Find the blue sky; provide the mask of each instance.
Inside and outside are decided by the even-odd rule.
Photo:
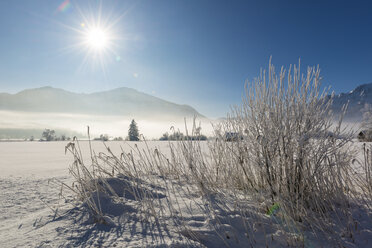
[[[210,117],[225,116],[231,104],[239,104],[242,95],[245,79],[251,80],[257,76],[261,67],[266,67],[270,56],[274,65],[278,67],[296,63],[300,57],[302,66],[319,65],[322,71],[323,85],[330,85],[336,93],[350,91],[358,85],[372,82],[372,4],[367,1],[208,1],[201,0],[175,1],[72,1],[63,11],[59,10],[63,0],[24,1],[0,1],[0,92],[16,92],[26,88],[33,88],[47,85],[77,92],[93,92],[125,86],[175,102],[193,106],[201,113]],[[75,45],[83,40],[81,23],[96,22],[100,12],[106,26],[117,20],[110,30],[112,37],[110,51],[102,53],[102,61],[89,52],[86,45]]]

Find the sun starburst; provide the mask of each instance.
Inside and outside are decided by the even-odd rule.
[[[122,50],[123,42],[123,34],[119,35],[119,31],[115,28],[117,25],[127,12],[111,11],[102,11],[102,1],[97,2],[99,6],[80,8],[77,2],[73,4],[68,1],[69,6],[74,9],[76,15],[76,20],[73,25],[67,25],[63,23],[57,23],[60,25],[72,31],[71,35],[73,43],[64,47],[61,51],[83,54],[82,62],[78,69],[79,70],[84,70],[88,65],[95,70],[98,65],[102,70],[106,75],[106,67],[111,63],[117,63],[121,61],[121,57],[118,51]]]

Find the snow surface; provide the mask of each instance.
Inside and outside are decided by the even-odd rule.
[[[273,216],[268,216],[259,204],[253,202],[244,202],[248,206],[244,216],[229,206],[229,199],[221,200],[218,194],[211,194],[214,213],[206,211],[209,207],[198,194],[189,193],[197,189],[181,183],[173,190],[171,195],[166,195],[165,186],[161,179],[156,186],[144,183],[138,184],[157,197],[153,200],[165,201],[169,198],[178,201],[177,208],[182,215],[175,220],[169,211],[165,210],[161,217],[161,223],[150,221],[142,215],[135,197],[125,192],[119,192],[122,184],[132,183],[124,177],[109,180],[110,185],[120,194],[125,195],[126,201],[121,203],[113,202],[109,196],[100,196],[107,224],[98,224],[92,221],[90,216],[78,206],[73,206],[71,197],[60,200],[59,193],[60,188],[57,180],[70,184],[72,180],[68,173],[68,168],[72,161],[71,154],[64,155],[66,142],[0,142],[0,233],[1,247],[289,247],[288,235],[298,235],[292,230],[285,231],[280,227],[281,223]],[[353,214],[357,231],[353,237],[346,237],[339,242],[345,247],[372,247],[372,221],[366,210],[356,209]],[[305,247],[330,247],[324,237],[314,237],[309,234],[304,241]],[[120,154],[120,146],[123,142],[107,142],[114,154]],[[149,142],[150,147],[160,147],[163,153],[167,151],[167,142]],[[89,151],[87,142],[80,142],[84,159],[89,159]],[[104,145],[100,142],[93,142],[93,148],[96,152],[105,151]],[[246,236],[246,229],[251,230],[255,237]],[[253,224],[245,228],[242,218]],[[51,210],[59,206],[57,213]],[[140,148],[144,146],[144,142],[138,144]],[[129,151],[129,147],[124,145],[123,148]]]

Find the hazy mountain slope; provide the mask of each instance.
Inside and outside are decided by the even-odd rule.
[[[348,121],[359,122],[362,120],[364,111],[368,109],[368,105],[371,106],[372,104],[372,83],[364,84],[359,86],[350,92],[348,93],[342,93],[334,96],[332,108],[335,113],[340,114],[343,105],[348,103],[348,108],[345,116],[345,120]]]
[[[90,94],[78,94],[63,90],[50,87],[41,87],[43,88],[30,89],[22,91],[16,94],[0,93],[0,110],[30,111],[35,112],[70,113],[110,115],[120,115],[142,117],[151,119],[156,118],[169,117],[186,117],[195,116],[203,117],[196,110],[189,106],[172,103],[150,95],[125,87],[103,92],[99,92]]]

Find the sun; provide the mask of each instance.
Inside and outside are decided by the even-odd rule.
[[[100,67],[106,78],[106,70],[110,64],[121,62],[122,53],[125,48],[126,42],[127,40],[131,39],[129,35],[125,33],[122,20],[128,11],[120,8],[116,9],[105,8],[103,12],[103,0],[98,0],[91,4],[93,5],[83,6],[85,7],[79,6],[78,1],[74,1],[74,7],[76,15],[74,20],[68,25],[64,23],[55,22],[68,30],[70,44],[61,49],[61,53],[68,52],[80,55],[83,55],[81,64],[77,68],[78,71],[84,71],[88,66],[94,71],[96,71],[97,67]]]
[[[108,47],[110,39],[110,37],[108,33],[103,29],[98,27],[94,27],[96,28],[88,29],[85,35],[85,40],[87,45],[92,49],[98,51],[100,51]]]
[[[90,64],[94,70],[97,65],[100,66],[103,72],[106,73],[106,66],[111,62],[116,61],[116,59],[119,55],[116,50],[118,49],[118,42],[120,38],[117,34],[116,30],[112,28],[113,24],[111,22],[104,21],[100,18],[84,18],[84,22],[80,22],[80,26],[78,31],[79,35],[79,42],[76,44],[80,51],[84,51],[85,55],[82,64],[80,68],[84,68],[86,65]]]

